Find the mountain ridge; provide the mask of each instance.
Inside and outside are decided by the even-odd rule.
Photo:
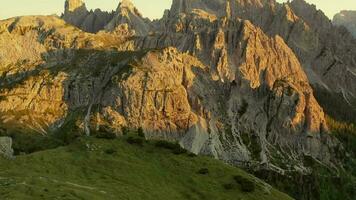
[[[319,87],[328,95],[342,93],[340,104],[351,109],[355,90],[354,59],[356,50],[352,45],[353,39],[349,32],[333,26],[324,14],[302,0],[279,4],[274,1],[246,0],[232,1],[174,0],[171,9],[166,11],[161,19],[152,21],[145,19],[130,1],[124,0],[113,13],[89,12],[81,0],[67,0],[64,15],[60,18],[53,16],[41,16],[21,17],[0,21],[0,94],[1,130],[10,135],[14,132],[28,132],[46,135],[63,131],[85,135],[93,135],[101,131],[122,135],[126,129],[143,129],[146,138],[179,142],[181,146],[195,154],[208,155],[236,166],[242,166],[257,170],[269,170],[279,174],[296,173],[308,176],[314,173],[312,165],[305,161],[307,157],[336,172],[342,167],[343,148],[341,143],[330,133],[323,108],[319,103]],[[298,198],[312,198],[311,191],[301,187]]]

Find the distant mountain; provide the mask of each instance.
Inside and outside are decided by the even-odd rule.
[[[150,27],[150,20],[142,17],[135,6],[134,6],[130,0],[123,0],[119,5],[115,12],[110,13],[101,11],[99,8],[94,11],[88,11],[85,4],[82,0],[66,0],[64,13],[62,17],[65,21],[76,26],[81,29],[88,32],[95,33],[101,30],[113,31],[121,24],[127,24],[130,29],[135,31],[137,35],[147,35],[149,31]]]
[[[333,20],[333,24],[340,26],[343,26],[347,28],[354,36],[356,39],[356,11],[348,11],[344,10],[334,16]]]

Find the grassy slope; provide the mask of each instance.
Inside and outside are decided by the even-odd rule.
[[[241,175],[255,181],[259,181],[240,169],[229,166],[220,161],[205,157],[194,157],[187,154],[175,155],[168,150],[155,147],[151,142],[147,142],[142,146],[127,143],[124,139],[108,140],[85,138],[78,141],[68,146],[17,157],[13,160],[5,160],[0,157],[0,199],[77,199],[94,200],[107,199],[165,199],[220,199],[224,200],[233,199],[256,200],[282,200],[291,198],[284,194],[272,189],[270,194],[265,192],[265,186],[259,182],[255,191],[250,193],[242,192],[239,185],[233,179],[233,175]],[[209,168],[209,174],[204,175],[196,173],[202,168]],[[227,189],[222,186],[232,182],[233,189]],[[112,154],[112,150],[117,151]]]

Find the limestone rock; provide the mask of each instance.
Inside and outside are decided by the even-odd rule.
[[[76,26],[81,26],[82,22],[84,21],[88,14],[88,11],[86,7],[84,2],[81,0],[66,0],[65,4],[65,8],[63,18],[67,22]]]
[[[131,0],[122,0],[119,5],[112,19],[105,27],[106,30],[111,31],[115,30],[116,28],[117,27],[121,25],[126,24],[128,25],[129,29],[135,31],[135,34],[140,36],[147,35],[150,30],[150,20],[147,18],[143,18],[142,14],[140,13],[136,7],[132,4]]]
[[[94,33],[104,29],[105,25],[114,17],[113,13],[106,12],[102,11],[99,9],[88,11],[86,7],[84,2],[81,0],[66,0],[64,13],[62,17],[66,22],[75,26],[87,32]]]
[[[214,18],[212,14],[196,10],[158,23],[165,25],[154,34],[132,37],[127,25],[120,25],[115,33],[100,32],[96,34],[86,33],[65,24],[62,20],[54,17],[45,20],[40,17],[29,17],[9,20],[1,23],[4,28],[0,38],[14,38],[7,42],[19,47],[11,49],[0,48],[7,64],[2,66],[4,77],[0,83],[1,87],[0,93],[1,123],[10,123],[20,127],[25,125],[28,129],[45,134],[50,130],[60,129],[67,120],[73,120],[73,113],[79,113],[75,123],[80,129],[88,133],[104,129],[120,134],[123,127],[144,128],[148,138],[176,141],[192,152],[209,155],[237,165],[246,164],[257,166],[261,163],[275,164],[273,153],[275,146],[279,146],[286,164],[291,160],[297,161],[307,154],[328,164],[334,163],[332,150],[337,143],[328,135],[323,112],[315,99],[307,77],[294,53],[280,37],[269,37],[263,31],[247,21],[226,17]],[[29,42],[34,41],[41,51],[32,51],[26,62],[21,62],[21,55],[27,55],[17,41]]]
[[[12,147],[12,139],[9,137],[0,137],[0,156],[2,156],[6,158],[12,158],[13,156],[13,152],[14,154]]]
[[[273,0],[262,0],[212,1],[218,5],[211,6],[207,6],[211,1],[181,1],[177,0],[176,7],[190,8],[184,10],[180,20],[184,23],[184,16],[188,16],[186,10],[193,12],[197,9],[210,15],[217,17],[224,17],[232,19],[239,18],[250,21],[255,25],[259,27],[267,34],[272,37],[279,35],[284,39],[287,44],[295,53],[306,73],[310,82],[315,89],[321,88],[332,93],[341,93],[344,97],[343,105],[353,108],[348,104],[355,100],[356,88],[352,83],[356,81],[355,70],[355,57],[356,55],[355,40],[351,33],[344,28],[340,27],[335,27],[322,11],[316,9],[316,6],[308,4],[305,0],[295,0],[282,4],[278,3]],[[179,28],[179,23],[172,22]],[[164,19],[165,23],[171,20]],[[170,16],[177,16],[176,14]]]
[[[337,25],[338,26],[343,26],[347,28],[353,35],[356,39],[356,11],[350,11],[344,10],[334,16],[333,20],[333,24]]]

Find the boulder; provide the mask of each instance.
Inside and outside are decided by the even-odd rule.
[[[12,138],[8,137],[0,137],[0,156],[4,156],[6,158],[12,158],[13,156],[13,152],[14,154],[12,147]]]

